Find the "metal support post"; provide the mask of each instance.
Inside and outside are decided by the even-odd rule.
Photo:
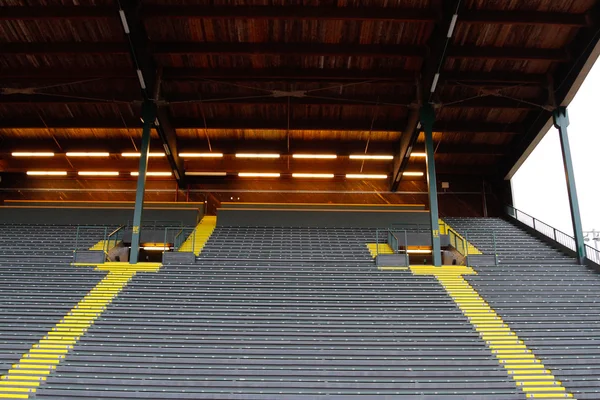
[[[573,167],[567,129],[569,122],[567,108],[562,106],[553,111],[553,122],[559,133],[560,140],[569,200],[572,221],[575,240],[576,250],[577,256],[579,263],[584,264],[586,257],[585,244],[584,240],[576,187]]]
[[[432,246],[433,266],[441,266],[442,262],[439,229],[438,202],[437,195],[437,184],[434,157],[434,150],[432,134],[434,119],[435,121],[435,113],[433,107],[429,104],[422,106],[420,113],[420,120],[425,136],[426,161],[427,169],[427,181],[430,211],[430,219]]]
[[[144,101],[142,108],[143,129],[142,136],[142,142],[140,150],[139,173],[137,180],[136,196],[133,221],[130,257],[130,264],[135,264],[138,262],[140,241],[143,206],[145,190],[145,186],[147,167],[152,124],[154,123],[156,112],[155,104],[149,101]]]

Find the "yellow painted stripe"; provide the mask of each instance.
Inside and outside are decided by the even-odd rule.
[[[518,336],[484,300],[478,293],[461,275],[476,274],[474,270],[468,267],[460,266],[445,266],[441,267],[421,266],[410,266],[412,273],[416,275],[434,275],[444,288],[486,343],[498,361],[528,398],[573,398],[572,394],[567,392],[563,386],[524,343]],[[507,341],[518,343],[519,347],[512,345],[506,346]],[[472,303],[479,303],[477,311],[473,310]]]
[[[101,240],[95,244],[91,247],[90,246],[89,250],[103,251],[106,250],[107,242],[106,240]]]
[[[217,217],[215,216],[204,216],[195,229],[181,246],[178,251],[183,252],[193,252],[197,255],[199,255],[216,227]]]
[[[117,295],[122,291],[137,272],[156,272],[160,267],[161,263],[143,263],[122,265],[122,263],[106,263],[98,266],[97,270],[108,271],[107,275],[50,330],[38,343],[34,344],[6,374],[0,377],[0,398],[27,399],[31,393],[35,393],[35,389],[57,366],[63,360],[79,339],[91,326]],[[90,308],[97,312],[89,313]],[[82,309],[87,310],[80,315]]]
[[[381,244],[373,243],[366,243],[366,245],[372,257],[373,258],[374,258],[379,254],[394,254],[392,248],[386,243],[379,243]]]

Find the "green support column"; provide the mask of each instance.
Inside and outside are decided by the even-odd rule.
[[[138,263],[142,218],[146,176],[148,161],[148,157],[152,125],[155,119],[156,109],[154,103],[148,101],[144,101],[142,108],[143,129],[139,163],[135,203],[132,232],[130,259],[130,264],[134,264]]]
[[[565,173],[569,199],[577,256],[579,263],[584,263],[586,258],[585,244],[584,240],[575,181],[572,161],[567,129],[569,122],[568,113],[566,107],[558,107],[553,113],[553,122],[559,133]]]
[[[420,113],[420,120],[425,136],[426,164],[427,168],[427,176],[428,194],[429,200],[432,246],[433,266],[442,266],[441,250],[439,231],[438,203],[437,194],[437,184],[434,157],[434,150],[432,134],[435,117],[435,113],[433,108],[429,103],[421,108]]]

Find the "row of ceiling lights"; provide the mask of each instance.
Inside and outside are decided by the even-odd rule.
[[[240,177],[273,178],[281,177],[282,173],[268,172],[241,172],[236,175]],[[116,171],[79,171],[76,175],[83,176],[110,177],[120,176],[120,172]],[[331,173],[291,173],[292,178],[335,178],[335,174]],[[389,177],[385,174],[345,174],[345,178],[350,179],[386,179]],[[68,176],[68,171],[27,171],[27,175],[32,176]],[[221,172],[185,171],[186,176],[227,176],[227,172]],[[169,177],[173,174],[168,171],[147,171],[146,176]],[[424,172],[408,171],[402,174],[406,176],[423,176]],[[138,176],[140,172],[130,172],[130,176]]]
[[[235,158],[256,158],[273,159],[280,158],[281,154],[271,153],[236,153]],[[350,159],[365,160],[392,160],[394,156],[388,155],[353,154],[349,156]],[[339,156],[335,154],[293,154],[292,157],[296,159],[335,159]],[[109,157],[111,154],[107,152],[68,152],[64,154],[68,157]],[[225,155],[222,153],[187,153],[183,152],[178,155],[183,158],[221,158]],[[56,154],[52,152],[13,152],[12,157],[52,157]],[[140,152],[123,152],[120,156],[129,158],[134,157],[140,157]],[[154,152],[149,152],[148,157],[164,157],[166,153]],[[414,152],[410,153],[412,157],[425,157],[425,153]]]

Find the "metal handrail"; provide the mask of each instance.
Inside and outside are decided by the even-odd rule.
[[[575,252],[577,251],[575,239],[574,237],[520,210],[510,205],[506,205],[506,211],[507,215],[537,231],[557,243]],[[585,243],[586,258],[593,263],[600,265],[600,251],[586,244]],[[519,218],[519,216],[523,216],[527,218]]]
[[[108,251],[110,251],[112,247],[116,246],[119,240],[119,233],[123,233],[124,231],[125,226],[121,225],[107,236],[106,238],[104,251],[108,256]],[[113,236],[114,238],[114,246],[111,247],[111,242]]]
[[[156,228],[157,226],[164,227],[183,227],[183,221],[179,220],[142,220],[142,224],[144,228]],[[125,226],[125,228],[131,227],[133,222],[132,220],[128,220]]]

